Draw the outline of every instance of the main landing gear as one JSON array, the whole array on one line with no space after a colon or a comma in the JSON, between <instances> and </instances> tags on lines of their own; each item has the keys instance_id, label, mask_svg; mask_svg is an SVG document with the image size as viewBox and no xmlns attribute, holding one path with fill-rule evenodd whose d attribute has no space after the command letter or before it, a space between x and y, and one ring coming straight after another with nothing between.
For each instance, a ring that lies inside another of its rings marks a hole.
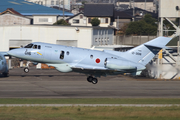
<instances>
[{"instance_id":1,"label":"main landing gear","mask_svg":"<svg viewBox=\"0 0 180 120\"><path fill-rule=\"evenodd\" d=\"M87 79L87 81L93 83L93 84L97 84L98 83L98 79L96 78L91 77L93 76L89 76Z\"/></svg>"}]
</instances>

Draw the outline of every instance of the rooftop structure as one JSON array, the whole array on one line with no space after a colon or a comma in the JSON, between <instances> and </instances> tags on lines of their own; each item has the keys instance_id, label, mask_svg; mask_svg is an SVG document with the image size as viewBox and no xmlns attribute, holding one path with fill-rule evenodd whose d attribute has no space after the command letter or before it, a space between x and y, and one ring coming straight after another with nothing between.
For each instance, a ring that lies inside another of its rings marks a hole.
<instances>
[{"instance_id":1,"label":"rooftop structure","mask_svg":"<svg viewBox=\"0 0 180 120\"><path fill-rule=\"evenodd\" d=\"M107 16L105 17L109 16L107 17L112 17L113 15L114 8L114 4L85 4L84 10L84 14L85 16L94 17L99 16L97 17L103 16L101 17Z\"/></svg>"},{"instance_id":2,"label":"rooftop structure","mask_svg":"<svg viewBox=\"0 0 180 120\"><path fill-rule=\"evenodd\" d=\"M22 0L1 0L0 7L0 13L5 11L8 8L12 8L16 11L25 16L40 15L58 15L63 16L63 12L62 10L58 10L44 6L40 5L30 2ZM73 16L73 14L69 12L64 12L64 16Z\"/></svg>"}]
</instances>

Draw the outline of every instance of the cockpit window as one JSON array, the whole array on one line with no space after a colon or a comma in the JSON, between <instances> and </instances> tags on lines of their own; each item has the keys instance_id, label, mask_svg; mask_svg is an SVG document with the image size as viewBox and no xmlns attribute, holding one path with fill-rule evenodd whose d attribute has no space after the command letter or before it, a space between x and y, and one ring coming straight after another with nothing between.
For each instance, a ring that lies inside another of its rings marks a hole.
<instances>
[{"instance_id":1,"label":"cockpit window","mask_svg":"<svg viewBox=\"0 0 180 120\"><path fill-rule=\"evenodd\" d=\"M24 47L25 48L32 48L33 44L29 44Z\"/></svg>"},{"instance_id":2,"label":"cockpit window","mask_svg":"<svg viewBox=\"0 0 180 120\"><path fill-rule=\"evenodd\" d=\"M34 44L33 49L37 49L37 45L35 45Z\"/></svg>"}]
</instances>

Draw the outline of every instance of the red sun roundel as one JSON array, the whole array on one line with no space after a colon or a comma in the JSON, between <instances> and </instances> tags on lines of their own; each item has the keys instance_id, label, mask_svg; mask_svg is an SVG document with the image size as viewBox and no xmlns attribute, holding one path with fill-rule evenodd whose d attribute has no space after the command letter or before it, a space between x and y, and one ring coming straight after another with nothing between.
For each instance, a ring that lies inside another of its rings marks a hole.
<instances>
[{"instance_id":1,"label":"red sun roundel","mask_svg":"<svg viewBox=\"0 0 180 120\"><path fill-rule=\"evenodd\" d=\"M100 59L98 57L96 60L96 63L100 63Z\"/></svg>"}]
</instances>

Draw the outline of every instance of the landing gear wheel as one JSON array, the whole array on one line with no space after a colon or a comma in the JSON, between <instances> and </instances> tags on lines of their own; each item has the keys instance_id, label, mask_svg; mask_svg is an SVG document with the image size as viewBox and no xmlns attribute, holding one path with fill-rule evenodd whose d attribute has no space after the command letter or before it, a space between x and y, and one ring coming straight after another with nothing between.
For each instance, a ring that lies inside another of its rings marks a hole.
<instances>
[{"instance_id":1,"label":"landing gear wheel","mask_svg":"<svg viewBox=\"0 0 180 120\"><path fill-rule=\"evenodd\" d=\"M29 72L29 68L27 67L25 67L24 70L25 73L28 73Z\"/></svg>"},{"instance_id":2,"label":"landing gear wheel","mask_svg":"<svg viewBox=\"0 0 180 120\"><path fill-rule=\"evenodd\" d=\"M93 78L92 76L89 76L87 79L88 82L92 82Z\"/></svg>"},{"instance_id":3,"label":"landing gear wheel","mask_svg":"<svg viewBox=\"0 0 180 120\"><path fill-rule=\"evenodd\" d=\"M98 82L97 78L93 78L92 81L93 84L97 84Z\"/></svg>"}]
</instances>

